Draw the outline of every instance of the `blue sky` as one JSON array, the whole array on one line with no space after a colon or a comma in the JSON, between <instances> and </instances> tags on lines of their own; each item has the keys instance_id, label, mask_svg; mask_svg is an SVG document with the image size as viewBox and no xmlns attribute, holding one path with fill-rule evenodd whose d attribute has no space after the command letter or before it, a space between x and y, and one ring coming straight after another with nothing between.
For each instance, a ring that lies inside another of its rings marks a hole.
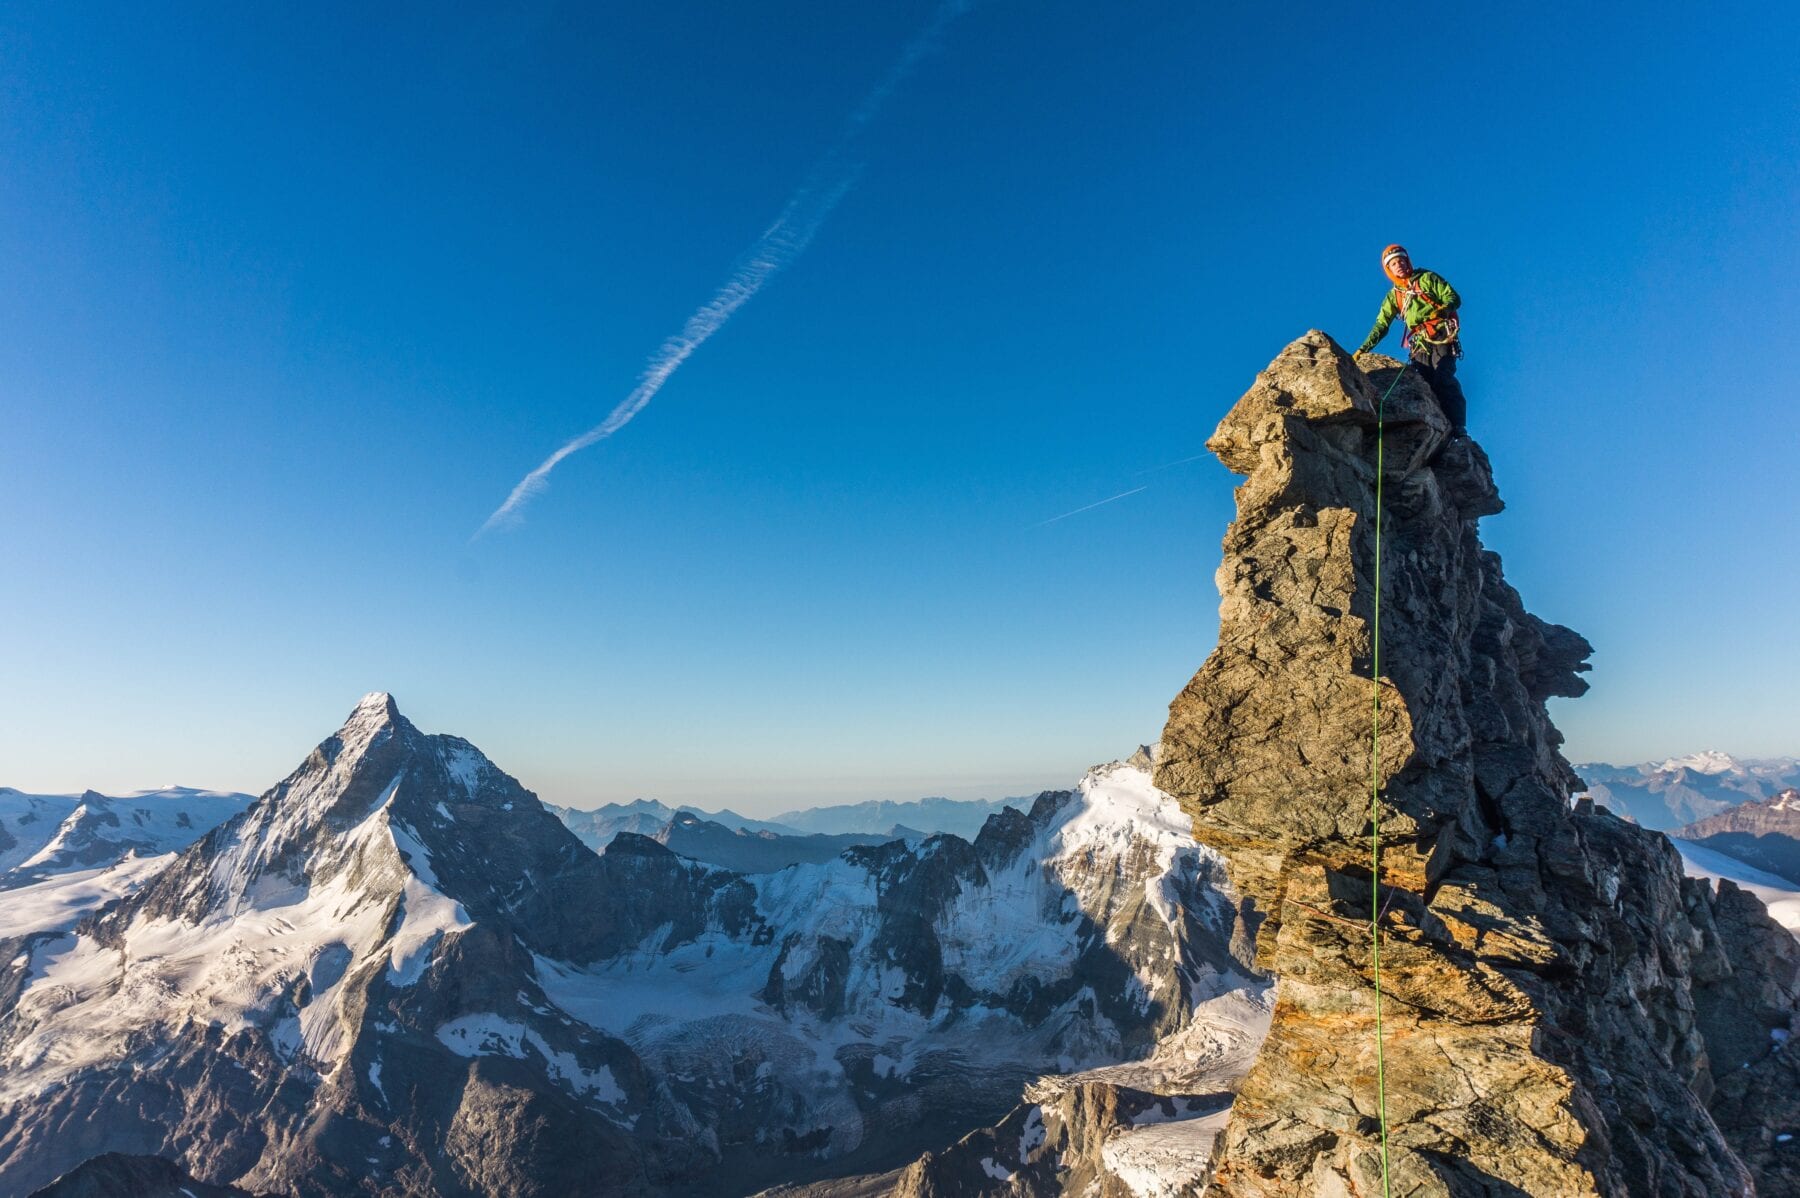
<instances>
[{"instance_id":1,"label":"blue sky","mask_svg":"<svg viewBox=\"0 0 1800 1198\"><path fill-rule=\"evenodd\" d=\"M1596 643L1592 694L1554 708L1574 759L1636 760L1712 746L1748 756L1800 753L1796 483L1800 234L1800 12L1785 6L1495 6L1479 14L984 0L956 19L849 146L857 179L802 253L689 359L628 428L564 462L517 526L470 538L525 473L624 399L655 349L715 292L936 6L659 1L452 16L439 5L144 8L10 5L0 17L0 366L6 394L0 504L0 784L47 790L189 784L263 790L371 689L389 689L421 727L464 734L547 799L584 805L641 795L760 811L843 798L1024 794L1150 739L1216 634L1215 572L1233 479L1211 458L1182 465L1275 351L1313 325L1355 344L1381 300L1380 246L1399 239L1463 291L1471 417L1511 506L1482 527L1532 609ZM1141 485L1142 492L1051 525L1045 519Z\"/></svg>"}]
</instances>

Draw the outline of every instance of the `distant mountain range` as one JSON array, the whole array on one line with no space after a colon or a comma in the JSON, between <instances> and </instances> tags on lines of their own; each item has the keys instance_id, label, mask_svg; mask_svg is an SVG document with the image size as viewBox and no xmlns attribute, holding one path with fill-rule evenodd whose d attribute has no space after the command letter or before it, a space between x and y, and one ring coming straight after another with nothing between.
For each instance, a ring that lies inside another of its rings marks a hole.
<instances>
[{"instance_id":1,"label":"distant mountain range","mask_svg":"<svg viewBox=\"0 0 1800 1198\"><path fill-rule=\"evenodd\" d=\"M713 813L691 805L672 808L648 798L586 810L545 804L587 847L603 852L621 832L653 838L680 855L743 873L762 873L801 863L822 863L855 846L880 844L895 839L917 842L932 834L950 834L973 840L989 817L1011 805L1017 811L1029 810L1033 799L955 801L939 797L904 802L876 801L790 812L772 820L754 820L727 809Z\"/></svg>"},{"instance_id":2,"label":"distant mountain range","mask_svg":"<svg viewBox=\"0 0 1800 1198\"><path fill-rule=\"evenodd\" d=\"M1029 809L1031 797L964 801L935 797L909 801L870 801L846 805L815 807L783 813L774 819L776 824L796 832L835 835L886 832L897 825L926 833L947 833L970 839L977 835L988 818L1008 806L1021 810Z\"/></svg>"},{"instance_id":3,"label":"distant mountain range","mask_svg":"<svg viewBox=\"0 0 1800 1198\"><path fill-rule=\"evenodd\" d=\"M1216 852L1193 842L1188 816L1150 781L1151 753L1092 769L1076 788L1009 804L928 800L813 809L766 822L643 801L586 812L548 808L463 739L420 733L385 695L372 695L284 781L261 797L171 788L128 796L0 794L0 1189L57 1198L117 1193L224 1198L303 1193L588 1193L597 1170L625 1193L739 1194L782 1184L824 1194L832 1177L874 1177L912 1160L906 1194L992 1193L1002 1174L1037 1168L1052 1192L1070 1192L1047 1160L1096 1194L1197 1194L1235 1085L1265 1033L1271 992L1251 966L1244 910ZM1728 879L1799 937L1800 789L1784 788L1673 831L1690 877ZM1642 801L1648 811L1769 786L1795 765L1703 755L1636 767L1588 767L1615 802ZM992 807L971 837L938 830ZM829 832L904 816L924 825Z\"/></svg>"},{"instance_id":4,"label":"distant mountain range","mask_svg":"<svg viewBox=\"0 0 1800 1198\"><path fill-rule=\"evenodd\" d=\"M1595 762L1574 766L1593 800L1647 828L1668 831L1723 812L1742 803L1771 799L1784 790L1800 786L1800 758L1738 759L1714 750L1652 763L1624 766Z\"/></svg>"},{"instance_id":5,"label":"distant mountain range","mask_svg":"<svg viewBox=\"0 0 1800 1198\"><path fill-rule=\"evenodd\" d=\"M676 811L661 828L667 839L715 856L804 841L830 858L752 874L682 857L652 837L619 829L600 855L466 740L422 733L377 693L260 799L219 795L188 809L175 795L104 803L97 797L3 796L11 866L55 858L69 869L1 892L0 1077L0 1194L26 1194L63 1176L53 1193L325 1194L744 1194L765 1186L892 1170L1007 1115L1025 1088L1069 1086L1069 1104L1174 1116L1210 1145L1200 1115L1250 1062L1269 1018L1269 989L1248 963L1244 914L1216 853L1193 842L1187 815L1136 766L1119 762L987 819L973 839L921 832L838 849L833 836L733 827ZM14 902L61 877L136 862L138 873L78 911ZM182 828L192 843L150 858L170 840L88 836L150 826Z\"/></svg>"},{"instance_id":6,"label":"distant mountain range","mask_svg":"<svg viewBox=\"0 0 1800 1198\"><path fill-rule=\"evenodd\" d=\"M858 834L822 835L781 834L767 830L734 829L684 810L651 837L679 855L746 875L768 873L798 864L820 864L834 859L850 848L877 845L891 841L923 841L924 834L906 829L897 829L887 835Z\"/></svg>"}]
</instances>

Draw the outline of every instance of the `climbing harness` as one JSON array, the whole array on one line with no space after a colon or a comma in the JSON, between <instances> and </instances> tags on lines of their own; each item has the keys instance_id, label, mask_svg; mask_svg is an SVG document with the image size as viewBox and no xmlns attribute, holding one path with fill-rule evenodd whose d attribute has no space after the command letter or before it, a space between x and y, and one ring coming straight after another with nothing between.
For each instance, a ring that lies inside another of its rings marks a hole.
<instances>
[{"instance_id":1,"label":"climbing harness","mask_svg":"<svg viewBox=\"0 0 1800 1198\"><path fill-rule=\"evenodd\" d=\"M1453 312L1446 313L1446 309L1419 286L1414 275L1395 286L1398 307L1404 324L1405 308L1409 298L1417 299L1433 313L1416 327L1407 325L1402 335L1402 345L1410 351L1414 344L1441 345L1454 343L1458 337L1460 328L1458 316Z\"/></svg>"},{"instance_id":2,"label":"climbing harness","mask_svg":"<svg viewBox=\"0 0 1800 1198\"><path fill-rule=\"evenodd\" d=\"M1371 824L1371 910L1372 964L1375 1006L1376 1079L1380 1135L1382 1190L1383 1198L1390 1198L1387 1117L1382 1029L1382 997L1380 967L1380 919L1384 908L1381 897L1380 843L1379 721L1381 557L1385 425L1385 403L1411 364L1403 364L1378 403L1376 492L1375 503L1373 637L1371 672L1372 681Z\"/></svg>"}]
</instances>

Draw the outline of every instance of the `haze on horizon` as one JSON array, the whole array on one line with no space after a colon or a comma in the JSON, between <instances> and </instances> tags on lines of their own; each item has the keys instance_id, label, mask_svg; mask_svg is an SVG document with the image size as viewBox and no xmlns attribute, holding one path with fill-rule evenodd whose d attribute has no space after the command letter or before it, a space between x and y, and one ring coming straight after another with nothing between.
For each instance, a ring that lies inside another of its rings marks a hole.
<instances>
[{"instance_id":1,"label":"haze on horizon","mask_svg":"<svg viewBox=\"0 0 1800 1198\"><path fill-rule=\"evenodd\" d=\"M978 2L941 31L857 136L854 177L806 248L685 362L627 428L563 463L520 527L467 540L525 473L614 410L660 344L716 289L941 6L922 0L890 6L645 4L504 14L229 10L198 16L28 3L0 13L0 320L8 396L0 530L11 581L0 604L0 786L117 793L170 782L259 793L289 772L367 690L390 690L421 729L462 734L548 801L583 806L642 797L757 814L833 801L1026 795L1149 742L1217 631L1215 571L1234 481L1202 443L1260 367L1309 326L1358 342L1382 297L1378 249L1397 239L1464 293L1470 415L1509 508L1481 525L1531 610L1579 630L1597 646L1589 695L1551 705L1570 759L1633 763L1717 748L1745 758L1800 754L1800 639L1794 636L1800 364L1769 347L1800 320L1800 87L1787 60L1800 12L1731 4L1702 23L1676 4L1442 14L1426 23L1301 4L1270 12Z\"/></svg>"}]
</instances>

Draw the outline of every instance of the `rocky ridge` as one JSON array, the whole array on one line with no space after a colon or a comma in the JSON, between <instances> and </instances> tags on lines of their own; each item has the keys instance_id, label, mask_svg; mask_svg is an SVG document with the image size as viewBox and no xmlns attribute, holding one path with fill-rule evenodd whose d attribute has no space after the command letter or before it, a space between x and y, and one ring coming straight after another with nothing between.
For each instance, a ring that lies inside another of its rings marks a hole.
<instances>
[{"instance_id":1,"label":"rocky ridge","mask_svg":"<svg viewBox=\"0 0 1800 1198\"><path fill-rule=\"evenodd\" d=\"M1370 760L1377 403L1393 383L1385 414L1379 739L1385 1076L1393 1193L1427 1195L1746 1195L1790 1192L1793 1175L1745 1095L1774 1095L1792 1072L1783 1047L1800 989L1793 940L1736 887L1686 880L1668 840L1568 798L1579 787L1544 708L1548 697L1580 695L1589 646L1578 634L1530 615L1475 532L1478 518L1502 510L1486 457L1473 441L1446 442L1447 426L1425 386L1390 359L1372 358L1367 373L1327 336L1313 331L1285 348L1223 419L1208 445L1243 481L1223 550L1219 645L1171 706L1155 780L1192 815L1198 840L1224 850L1256 937L1256 959L1278 978L1273 1026L1232 1107L1208 1193L1236 1197L1381 1193L1371 953Z\"/></svg>"}]
</instances>

